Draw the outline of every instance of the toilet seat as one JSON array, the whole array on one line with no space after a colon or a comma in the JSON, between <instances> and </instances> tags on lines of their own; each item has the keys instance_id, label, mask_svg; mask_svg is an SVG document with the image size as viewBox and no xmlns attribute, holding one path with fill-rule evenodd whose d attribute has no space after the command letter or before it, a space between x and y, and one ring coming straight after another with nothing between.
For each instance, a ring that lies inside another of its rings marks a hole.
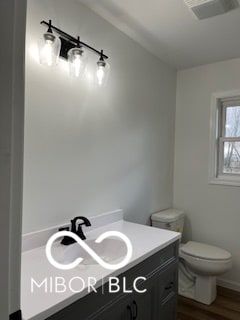
<instances>
[{"instance_id":1,"label":"toilet seat","mask_svg":"<svg viewBox=\"0 0 240 320\"><path fill-rule=\"evenodd\" d=\"M186 256L190 256L196 258L204 260L213 261L211 260L218 261L225 261L231 259L231 254L227 251L217 247L193 241L190 241L180 247L180 251Z\"/></svg>"}]
</instances>

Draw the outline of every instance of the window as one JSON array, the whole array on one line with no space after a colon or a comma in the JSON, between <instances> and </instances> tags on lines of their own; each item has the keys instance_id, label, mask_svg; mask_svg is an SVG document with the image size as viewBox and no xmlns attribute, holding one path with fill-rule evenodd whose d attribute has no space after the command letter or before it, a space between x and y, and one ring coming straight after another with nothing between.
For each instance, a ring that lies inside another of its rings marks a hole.
<instances>
[{"instance_id":1,"label":"window","mask_svg":"<svg viewBox=\"0 0 240 320\"><path fill-rule=\"evenodd\" d=\"M218 174L227 174L240 175L240 100L233 101L235 100L230 101L226 100L221 102L221 108L220 112L222 121L221 121L219 141L218 164Z\"/></svg>"},{"instance_id":2,"label":"window","mask_svg":"<svg viewBox=\"0 0 240 320\"><path fill-rule=\"evenodd\" d=\"M240 92L238 96L219 94L213 96L211 118L210 157L210 177L209 182L212 183L240 186Z\"/></svg>"}]
</instances>

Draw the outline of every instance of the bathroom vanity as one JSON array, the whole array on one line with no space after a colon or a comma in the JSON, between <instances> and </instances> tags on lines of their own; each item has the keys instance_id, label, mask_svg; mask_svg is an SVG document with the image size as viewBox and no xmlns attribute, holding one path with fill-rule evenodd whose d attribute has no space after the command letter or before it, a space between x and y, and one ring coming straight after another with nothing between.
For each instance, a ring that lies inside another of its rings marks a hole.
<instances>
[{"instance_id":1,"label":"bathroom vanity","mask_svg":"<svg viewBox=\"0 0 240 320\"><path fill-rule=\"evenodd\" d=\"M86 320L157 320L161 319L168 320L176 320L178 283L178 249L180 234L175 232L168 231L123 221L121 217L116 221L110 219L110 223L100 227L96 225L91 218L93 229L86 233L87 239L95 239L101 234L109 230L115 230L124 233L131 241L133 248L133 255L129 263L120 270L106 270L97 264L82 265L72 270L56 270L46 259L44 246L39 246L33 249L28 248L23 254L22 265L22 311L24 320L73 320L77 319ZM96 290L89 293L86 288L79 293L65 292L61 294L46 292L41 288L34 293L30 293L30 279L34 278L40 283L43 279L57 276L64 276L67 280L80 275L82 279L86 279L90 276L97 278ZM118 278L120 290L109 292L109 277ZM134 285L135 279L139 279L135 287ZM62 250L60 246L56 248Z\"/></svg>"},{"instance_id":2,"label":"bathroom vanity","mask_svg":"<svg viewBox=\"0 0 240 320\"><path fill-rule=\"evenodd\" d=\"M135 320L158 320L156 319L172 320L176 319L177 302L178 264L178 242L175 242L155 254L124 273L118 276L121 289L119 293L109 293L107 282L104 286L105 288L99 287L97 293L93 292L79 300L52 316L47 320L57 320L62 319L71 320L75 320L77 316L82 320ZM138 288L141 291L146 289L146 293L139 293L133 290L133 285L134 280L137 276L146 278L141 284L139 281ZM123 293L123 289L124 279L126 279L126 289L133 292ZM104 289L105 294L101 294Z\"/></svg>"}]
</instances>

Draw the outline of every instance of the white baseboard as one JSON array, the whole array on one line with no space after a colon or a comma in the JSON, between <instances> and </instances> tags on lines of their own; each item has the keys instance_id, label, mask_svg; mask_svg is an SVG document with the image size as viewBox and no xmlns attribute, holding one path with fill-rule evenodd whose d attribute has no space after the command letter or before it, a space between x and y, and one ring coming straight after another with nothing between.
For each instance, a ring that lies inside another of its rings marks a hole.
<instances>
[{"instance_id":1,"label":"white baseboard","mask_svg":"<svg viewBox=\"0 0 240 320\"><path fill-rule=\"evenodd\" d=\"M223 279L219 278L218 280L217 278L217 285L220 286L236 291L240 292L240 283L238 282L233 281L225 279Z\"/></svg>"}]
</instances>

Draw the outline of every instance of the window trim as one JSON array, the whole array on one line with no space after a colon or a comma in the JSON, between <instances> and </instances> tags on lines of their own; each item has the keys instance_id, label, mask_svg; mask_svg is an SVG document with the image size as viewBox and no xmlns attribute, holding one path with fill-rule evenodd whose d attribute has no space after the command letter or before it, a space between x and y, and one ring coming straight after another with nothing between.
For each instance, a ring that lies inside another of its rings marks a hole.
<instances>
[{"instance_id":1,"label":"window trim","mask_svg":"<svg viewBox=\"0 0 240 320\"><path fill-rule=\"evenodd\" d=\"M211 101L210 124L209 155L209 175L208 180L209 184L214 184L234 186L240 186L240 175L238 176L234 174L227 174L225 173L219 174L219 167L218 169L219 161L218 159L219 155L219 139L226 139L220 137L219 133L223 126L224 117L221 116L220 111L221 105L225 100L229 101L230 100L234 101L236 100L240 100L240 90L235 90L233 91L221 92L213 93Z\"/></svg>"}]
</instances>

